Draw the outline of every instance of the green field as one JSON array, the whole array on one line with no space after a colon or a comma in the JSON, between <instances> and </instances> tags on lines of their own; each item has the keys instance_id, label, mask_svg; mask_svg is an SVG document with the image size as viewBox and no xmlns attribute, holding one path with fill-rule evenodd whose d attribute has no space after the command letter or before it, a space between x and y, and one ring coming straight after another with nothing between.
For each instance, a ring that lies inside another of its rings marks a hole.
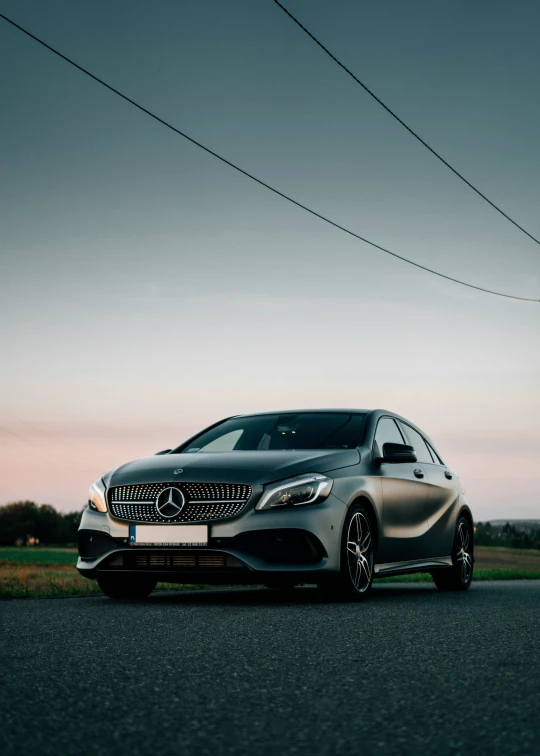
<instances>
[{"instance_id":1,"label":"green field","mask_svg":"<svg viewBox=\"0 0 540 756\"><path fill-rule=\"evenodd\" d=\"M77 549L37 547L0 547L0 598L49 597L62 597L80 595L100 595L100 591L95 582L81 577L76 570ZM529 550L509 549L501 547L477 547L474 580L540 579L540 550ZM431 575L422 573L382 579L380 582L416 582L431 581ZM159 584L158 589L183 590L202 587L193 585Z\"/></svg>"},{"instance_id":2,"label":"green field","mask_svg":"<svg viewBox=\"0 0 540 756\"><path fill-rule=\"evenodd\" d=\"M77 548L47 547L0 547L0 563L6 562L19 564L48 565L54 564L75 566L77 562Z\"/></svg>"},{"instance_id":3,"label":"green field","mask_svg":"<svg viewBox=\"0 0 540 756\"><path fill-rule=\"evenodd\" d=\"M87 595L103 595L95 581L81 577L75 568L77 561L77 550L73 548L21 547L0 547L0 598L38 598L63 597ZM205 587L205 586L158 584L157 589L182 590Z\"/></svg>"}]
</instances>

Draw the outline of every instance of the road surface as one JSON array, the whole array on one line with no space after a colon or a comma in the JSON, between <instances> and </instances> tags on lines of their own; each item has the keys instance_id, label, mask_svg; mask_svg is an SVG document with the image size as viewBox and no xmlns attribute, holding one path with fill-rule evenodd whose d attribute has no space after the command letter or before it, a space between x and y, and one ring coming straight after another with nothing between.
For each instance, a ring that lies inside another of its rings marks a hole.
<instances>
[{"instance_id":1,"label":"road surface","mask_svg":"<svg viewBox=\"0 0 540 756\"><path fill-rule=\"evenodd\" d=\"M10 601L0 603L2 628L0 749L5 756L134 755L178 756L236 754L241 756L294 754L414 756L537 754L540 740L540 581L476 583L467 594L440 594L429 584L378 585L367 604L321 604L314 589L300 587L291 594L275 594L265 589L234 589L155 595L146 603L117 603L103 597Z\"/></svg>"}]
</instances>

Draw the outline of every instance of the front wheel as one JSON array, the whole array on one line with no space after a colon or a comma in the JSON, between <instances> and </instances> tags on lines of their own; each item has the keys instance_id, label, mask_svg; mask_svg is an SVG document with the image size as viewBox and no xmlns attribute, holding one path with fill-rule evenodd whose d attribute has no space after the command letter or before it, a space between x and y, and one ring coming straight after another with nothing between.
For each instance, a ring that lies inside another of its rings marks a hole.
<instances>
[{"instance_id":1,"label":"front wheel","mask_svg":"<svg viewBox=\"0 0 540 756\"><path fill-rule=\"evenodd\" d=\"M362 505L353 505L346 518L342 536L341 551L341 570L336 576L329 577L323 582L318 583L318 587L326 598L358 601L365 600L369 595L372 588L374 569L374 541L375 531L370 517Z\"/></svg>"},{"instance_id":2,"label":"front wheel","mask_svg":"<svg viewBox=\"0 0 540 756\"><path fill-rule=\"evenodd\" d=\"M472 580L473 570L473 535L470 523L465 517L460 517L457 524L452 553L452 567L450 568L433 571L432 576L436 586L439 590L446 591L466 591L469 587Z\"/></svg>"},{"instance_id":3,"label":"front wheel","mask_svg":"<svg viewBox=\"0 0 540 756\"><path fill-rule=\"evenodd\" d=\"M115 574L111 575L102 575L98 576L97 581L100 588L105 595L111 598L119 600L142 600L148 597L154 589L157 581L153 578L149 576L138 576L130 575Z\"/></svg>"}]
</instances>

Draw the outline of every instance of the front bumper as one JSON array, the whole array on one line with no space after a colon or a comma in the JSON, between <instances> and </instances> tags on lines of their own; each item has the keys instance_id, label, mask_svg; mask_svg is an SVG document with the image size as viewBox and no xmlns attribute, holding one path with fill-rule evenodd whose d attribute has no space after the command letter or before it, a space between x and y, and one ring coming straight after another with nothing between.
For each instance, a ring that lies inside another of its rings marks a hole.
<instances>
[{"instance_id":1,"label":"front bumper","mask_svg":"<svg viewBox=\"0 0 540 756\"><path fill-rule=\"evenodd\" d=\"M324 502L311 506L269 511L256 511L251 507L232 519L209 522L209 539L207 547L178 548L157 546L151 547L129 546L129 524L112 518L110 513L98 513L88 509L84 512L79 530L80 552L77 568L82 576L96 579L101 572L123 572L153 574L157 580L166 582L241 583L264 582L265 578L293 576L300 582L315 582L314 573L338 571L340 564L340 540L346 505L332 493Z\"/></svg>"}]
</instances>

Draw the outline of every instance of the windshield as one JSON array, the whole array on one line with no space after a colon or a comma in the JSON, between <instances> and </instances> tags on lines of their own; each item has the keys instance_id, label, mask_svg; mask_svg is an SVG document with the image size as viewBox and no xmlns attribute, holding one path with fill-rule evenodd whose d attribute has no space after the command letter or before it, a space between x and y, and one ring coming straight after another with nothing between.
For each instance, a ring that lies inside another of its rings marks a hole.
<instances>
[{"instance_id":1,"label":"windshield","mask_svg":"<svg viewBox=\"0 0 540 756\"><path fill-rule=\"evenodd\" d=\"M327 449L346 449L355 448L359 443L363 427L365 415L359 413L319 412L271 414L233 418L191 440L187 446L180 450L184 453L246 451L269 451Z\"/></svg>"}]
</instances>

